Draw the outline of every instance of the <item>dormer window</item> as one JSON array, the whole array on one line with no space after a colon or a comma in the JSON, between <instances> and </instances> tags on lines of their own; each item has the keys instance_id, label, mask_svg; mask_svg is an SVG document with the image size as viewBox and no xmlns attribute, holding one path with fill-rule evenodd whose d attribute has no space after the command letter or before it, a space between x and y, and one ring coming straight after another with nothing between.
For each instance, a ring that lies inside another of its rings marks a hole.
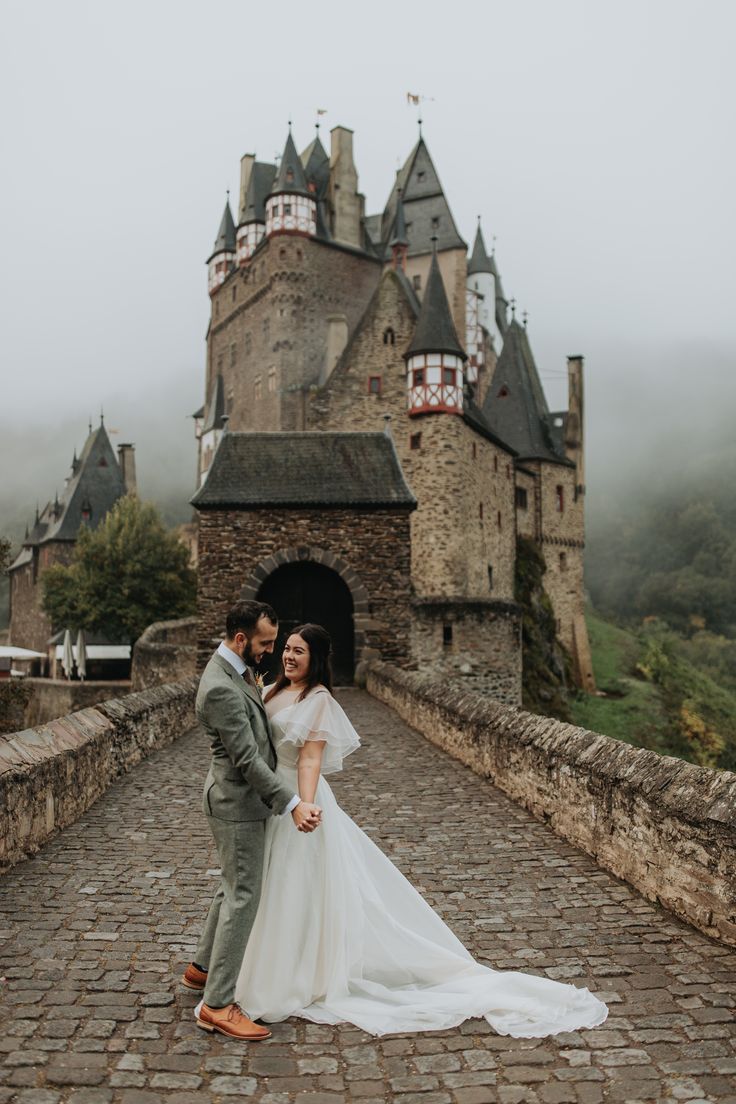
<instances>
[{"instance_id":1,"label":"dormer window","mask_svg":"<svg viewBox=\"0 0 736 1104\"><path fill-rule=\"evenodd\" d=\"M294 173L291 167L287 168L286 177L287 182L292 183L294 179Z\"/></svg>"},{"instance_id":2,"label":"dormer window","mask_svg":"<svg viewBox=\"0 0 736 1104\"><path fill-rule=\"evenodd\" d=\"M426 175L426 171L424 170L419 170L417 173L417 178L418 182L423 182L425 179Z\"/></svg>"},{"instance_id":3,"label":"dormer window","mask_svg":"<svg viewBox=\"0 0 736 1104\"><path fill-rule=\"evenodd\" d=\"M412 279L413 287L416 292L421 289L421 274L415 274Z\"/></svg>"},{"instance_id":4,"label":"dormer window","mask_svg":"<svg viewBox=\"0 0 736 1104\"><path fill-rule=\"evenodd\" d=\"M431 224L433 229L438 229L440 224L440 220L439 216L433 216L431 220Z\"/></svg>"}]
</instances>

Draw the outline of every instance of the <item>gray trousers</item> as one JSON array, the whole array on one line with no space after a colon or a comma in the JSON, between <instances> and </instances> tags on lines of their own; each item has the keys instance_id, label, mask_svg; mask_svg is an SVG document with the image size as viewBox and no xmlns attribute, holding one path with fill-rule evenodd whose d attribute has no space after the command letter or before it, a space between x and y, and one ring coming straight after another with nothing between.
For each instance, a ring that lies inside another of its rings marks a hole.
<instances>
[{"instance_id":1,"label":"gray trousers","mask_svg":"<svg viewBox=\"0 0 736 1104\"><path fill-rule=\"evenodd\" d=\"M222 871L220 884L211 904L194 961L209 971L203 1001L211 1008L221 1008L234 1002L235 987L258 906L261 890L266 820L244 821L227 821L209 815L207 819L215 841Z\"/></svg>"}]
</instances>

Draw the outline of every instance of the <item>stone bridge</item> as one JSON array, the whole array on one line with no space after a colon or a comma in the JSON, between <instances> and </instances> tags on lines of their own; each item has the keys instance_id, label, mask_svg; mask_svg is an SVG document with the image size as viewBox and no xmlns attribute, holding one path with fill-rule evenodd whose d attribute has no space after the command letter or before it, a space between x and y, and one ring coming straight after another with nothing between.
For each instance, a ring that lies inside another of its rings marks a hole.
<instances>
[{"instance_id":1,"label":"stone bridge","mask_svg":"<svg viewBox=\"0 0 736 1104\"><path fill-rule=\"evenodd\" d=\"M407 725L377 696L353 689L340 695L365 744L334 786L340 802L422 892L481 962L503 969L523 969L588 987L608 1002L611 1016L600 1029L536 1041L501 1038L478 1019L446 1032L373 1038L347 1025L331 1029L294 1020L274 1027L273 1039L256 1047L202 1034L192 1020L195 996L178 986L178 976L191 956L217 875L217 860L198 802L208 754L203 735L195 728L147 755L78 818L71 790L50 800L64 829L51 835L34 857L18 862L0 878L0 971L3 975L0 1042L0 1104L217 1104L246 1099L266 1104L380 1104L389 1100L409 1104L599 1104L603 1102L712 1102L736 1104L736 950L692 928L608 872L489 782ZM112 703L85 723L88 777L102 769L89 747L101 745L107 725L126 723L129 744L136 704ZM105 762L130 767L153 738L150 726L125 764L107 748ZM59 733L80 760L69 723ZM514 778L500 771L498 778L511 793ZM161 708L174 708L163 692ZM87 777L79 767L77 789Z\"/></svg>"}]
</instances>

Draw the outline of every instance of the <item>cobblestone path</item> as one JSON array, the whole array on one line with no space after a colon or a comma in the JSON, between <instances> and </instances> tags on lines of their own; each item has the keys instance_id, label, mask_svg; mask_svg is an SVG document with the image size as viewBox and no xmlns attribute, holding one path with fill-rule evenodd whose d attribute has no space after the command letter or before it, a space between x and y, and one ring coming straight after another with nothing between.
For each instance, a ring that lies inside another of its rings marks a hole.
<instances>
[{"instance_id":1,"label":"cobblestone path","mask_svg":"<svg viewBox=\"0 0 736 1104\"><path fill-rule=\"evenodd\" d=\"M736 1104L735 952L713 943L641 899L481 780L405 727L387 708L355 690L341 696L365 742L334 787L344 807L388 853L480 959L499 968L525 969L586 985L610 1003L611 1016L602 1029L522 1042L496 1036L482 1020L442 1033L374 1039L348 1026L332 1029L297 1021L275 1026L272 1040L255 1046L203 1034L191 1019L196 998L176 983L190 956L216 880L216 859L198 804L208 757L204 738L195 729L120 780L87 815L31 860L0 879L0 971L6 978L0 1037L0 1104L212 1104L247 1099L266 1104L320 1104L396 1102L403 1104L548 1104L646 1101Z\"/></svg>"}]
</instances>

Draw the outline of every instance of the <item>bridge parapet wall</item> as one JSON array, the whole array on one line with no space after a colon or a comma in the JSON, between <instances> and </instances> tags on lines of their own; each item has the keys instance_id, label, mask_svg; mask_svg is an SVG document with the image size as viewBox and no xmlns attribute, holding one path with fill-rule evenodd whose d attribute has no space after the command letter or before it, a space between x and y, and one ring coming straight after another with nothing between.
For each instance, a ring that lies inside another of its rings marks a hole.
<instances>
[{"instance_id":1,"label":"bridge parapet wall","mask_svg":"<svg viewBox=\"0 0 736 1104\"><path fill-rule=\"evenodd\" d=\"M481 776L488 779L559 834L590 855L600 865L711 937L736 946L736 774L697 766L503 704L454 682L406 672L374 660L366 668L367 691L394 709L408 724Z\"/></svg>"},{"instance_id":2,"label":"bridge parapet wall","mask_svg":"<svg viewBox=\"0 0 736 1104\"><path fill-rule=\"evenodd\" d=\"M194 702L198 680L193 678L112 699L23 731L0 736L0 871L35 853L56 830L73 823L106 791L112 782L156 749L171 742L194 724Z\"/></svg>"}]
</instances>

